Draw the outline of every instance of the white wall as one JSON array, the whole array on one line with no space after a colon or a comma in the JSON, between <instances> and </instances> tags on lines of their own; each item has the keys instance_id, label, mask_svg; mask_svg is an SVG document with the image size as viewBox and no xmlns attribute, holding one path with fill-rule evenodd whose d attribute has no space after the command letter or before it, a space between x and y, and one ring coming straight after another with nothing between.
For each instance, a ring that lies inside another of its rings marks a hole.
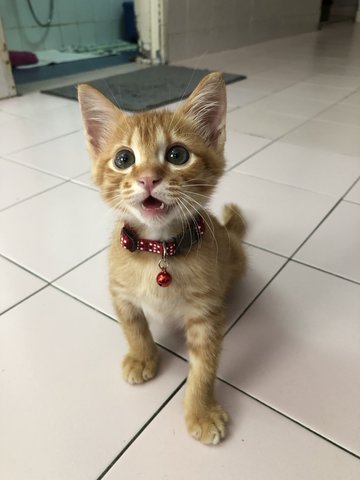
<instances>
[{"instance_id":1,"label":"white wall","mask_svg":"<svg viewBox=\"0 0 360 480\"><path fill-rule=\"evenodd\" d=\"M168 0L168 60L173 61L200 55L205 52L209 53L234 48L283 36L287 36L315 30L318 25L320 16L321 0Z\"/></svg>"}]
</instances>

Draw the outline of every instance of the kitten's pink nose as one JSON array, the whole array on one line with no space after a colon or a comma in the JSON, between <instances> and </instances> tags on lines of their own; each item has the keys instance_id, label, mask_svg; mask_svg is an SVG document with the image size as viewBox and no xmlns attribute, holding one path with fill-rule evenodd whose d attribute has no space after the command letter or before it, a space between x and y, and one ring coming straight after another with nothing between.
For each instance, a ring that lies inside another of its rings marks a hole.
<instances>
[{"instance_id":1,"label":"kitten's pink nose","mask_svg":"<svg viewBox=\"0 0 360 480\"><path fill-rule=\"evenodd\" d=\"M137 182L141 185L150 193L151 193L154 188L161 182L161 179L153 176L144 176L137 179Z\"/></svg>"}]
</instances>

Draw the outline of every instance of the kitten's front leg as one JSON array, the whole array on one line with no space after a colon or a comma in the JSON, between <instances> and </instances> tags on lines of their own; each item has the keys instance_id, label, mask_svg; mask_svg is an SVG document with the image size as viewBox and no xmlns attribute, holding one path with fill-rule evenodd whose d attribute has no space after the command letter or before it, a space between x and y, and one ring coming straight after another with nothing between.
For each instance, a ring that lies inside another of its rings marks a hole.
<instances>
[{"instance_id":1,"label":"kitten's front leg","mask_svg":"<svg viewBox=\"0 0 360 480\"><path fill-rule=\"evenodd\" d=\"M206 444L218 444L225 436L225 425L228 420L228 415L216 401L213 392L219 353L220 352L222 337L223 313L212 318L197 318L191 319L186 322L186 333L190 362L190 370L187 382L184 404L185 408L185 419L189 433L195 438Z\"/></svg>"},{"instance_id":2,"label":"kitten's front leg","mask_svg":"<svg viewBox=\"0 0 360 480\"><path fill-rule=\"evenodd\" d=\"M129 351L123 360L122 367L124 379L131 384L139 384L151 379L156 375L159 358L158 350L154 342L146 319L142 311L137 307L128 302L119 300L114 297L113 301L120 325L121 325L129 346Z\"/></svg>"}]
</instances>

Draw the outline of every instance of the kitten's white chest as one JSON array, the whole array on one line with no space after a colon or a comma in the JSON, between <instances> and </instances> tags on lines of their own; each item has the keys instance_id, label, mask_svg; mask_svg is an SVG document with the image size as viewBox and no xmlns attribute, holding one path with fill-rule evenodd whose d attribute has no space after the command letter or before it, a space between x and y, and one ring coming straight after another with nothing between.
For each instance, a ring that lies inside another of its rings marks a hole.
<instances>
[{"instance_id":1,"label":"kitten's white chest","mask_svg":"<svg viewBox=\"0 0 360 480\"><path fill-rule=\"evenodd\" d=\"M156 279L159 269L156 262L155 264L142 265L141 272L141 276L138 282L131 282L131 289L127 283L127 287L120 287L115 293L118 297L128 301L142 310L147 319L152 322L171 324L178 326L184 325L184 319L191 317L195 314L193 306L187 301L185 301L182 293L176 283L177 273L172 269L173 282L167 287L162 287L158 285Z\"/></svg>"},{"instance_id":2,"label":"kitten's white chest","mask_svg":"<svg viewBox=\"0 0 360 480\"><path fill-rule=\"evenodd\" d=\"M167 299L163 302L157 298L152 298L151 296L141 299L138 306L143 310L144 314L149 321L165 324L172 324L178 326L182 326L184 322L184 317L186 317L188 313L189 307L182 299L172 300Z\"/></svg>"}]
</instances>

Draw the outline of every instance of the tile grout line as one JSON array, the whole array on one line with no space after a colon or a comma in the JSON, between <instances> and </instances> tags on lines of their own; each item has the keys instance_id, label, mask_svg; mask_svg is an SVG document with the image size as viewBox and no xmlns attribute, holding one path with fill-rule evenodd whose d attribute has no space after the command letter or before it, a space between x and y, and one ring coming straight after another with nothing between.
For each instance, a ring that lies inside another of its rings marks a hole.
<instances>
[{"instance_id":1,"label":"tile grout line","mask_svg":"<svg viewBox=\"0 0 360 480\"><path fill-rule=\"evenodd\" d=\"M2 155L0 155L0 160L2 160L10 164L11 165L17 165L25 168L31 171L35 171L42 174L62 180L69 180L70 178L65 176L61 176L61 175L49 172L50 171L43 170L37 167L15 159L11 159L10 157Z\"/></svg>"},{"instance_id":2,"label":"tile grout line","mask_svg":"<svg viewBox=\"0 0 360 480\"><path fill-rule=\"evenodd\" d=\"M53 141L81 131L81 126L79 129L73 130L69 132L61 134L56 136L25 147L15 150L7 151L0 154L0 156L7 156L19 153L30 149Z\"/></svg>"},{"instance_id":3,"label":"tile grout line","mask_svg":"<svg viewBox=\"0 0 360 480\"><path fill-rule=\"evenodd\" d=\"M109 247L107 246L101 250L96 252L92 255L84 260L79 264L74 266L68 271L62 274L54 280L50 281L28 269L22 265L17 263L11 259L0 253L0 257L8 261L15 266L44 282L46 284L41 287L4 310L5 311L0 312L0 316L6 313L19 305L29 299L33 296L46 288L50 286L87 306L114 321L117 320L106 313L99 309L98 309L59 287L52 283L56 281L61 278L65 275L103 251Z\"/></svg>"},{"instance_id":4,"label":"tile grout line","mask_svg":"<svg viewBox=\"0 0 360 480\"><path fill-rule=\"evenodd\" d=\"M138 431L131 439L126 445L113 460L103 471L97 478L96 480L100 480L104 478L104 477L118 461L144 431L153 421L161 412L177 393L179 392L186 382L187 378L185 378L175 389L169 396L154 413L148 420Z\"/></svg>"},{"instance_id":5,"label":"tile grout line","mask_svg":"<svg viewBox=\"0 0 360 480\"><path fill-rule=\"evenodd\" d=\"M268 281L264 286L253 299L240 314L237 318L228 328L225 332L224 335L224 339L228 334L237 324L245 314L251 307L267 288L289 263L292 260L289 258L287 258L284 263L279 269Z\"/></svg>"},{"instance_id":6,"label":"tile grout line","mask_svg":"<svg viewBox=\"0 0 360 480\"><path fill-rule=\"evenodd\" d=\"M343 199L349 192L357 182L360 178L360 175L347 190L333 206L316 226L296 249L287 259L283 265L267 283L263 288L246 308L226 331L224 336L228 334L231 329L235 326L242 317L253 304L257 299L270 284L285 267L292 261L296 262L296 258L295 260L294 257L297 253L310 238L320 227L343 200ZM344 281L348 281L352 283L358 283L346 278L343 278ZM339 277L331 272L324 271L324 273ZM316 267L311 265L303 264L306 266L316 269ZM297 261L298 264L303 263L298 261Z\"/></svg>"},{"instance_id":7,"label":"tile grout line","mask_svg":"<svg viewBox=\"0 0 360 480\"><path fill-rule=\"evenodd\" d=\"M275 408L243 390L227 381L219 377L217 377L218 380L230 387L241 393L260 404L276 413L277 414L302 428L306 430L325 441L347 453L352 456L360 460L360 455L346 448L325 436L314 430L292 417Z\"/></svg>"},{"instance_id":8,"label":"tile grout line","mask_svg":"<svg viewBox=\"0 0 360 480\"><path fill-rule=\"evenodd\" d=\"M107 245L99 250L92 254L88 257L72 267L68 270L64 272L60 275L54 279L49 282L52 285L60 279L85 263L93 258L97 255L103 252L108 249L109 249L110 245L111 244L107 244Z\"/></svg>"},{"instance_id":9,"label":"tile grout line","mask_svg":"<svg viewBox=\"0 0 360 480\"><path fill-rule=\"evenodd\" d=\"M16 206L26 202L31 199L39 196L50 191L66 184L70 182L70 180L64 180L59 183L53 186L41 191L34 194L10 205L1 209L0 208L0 213L1 213Z\"/></svg>"},{"instance_id":10,"label":"tile grout line","mask_svg":"<svg viewBox=\"0 0 360 480\"><path fill-rule=\"evenodd\" d=\"M342 200L346 203L348 203L354 205L360 206L360 202L346 199Z\"/></svg>"},{"instance_id":11,"label":"tile grout line","mask_svg":"<svg viewBox=\"0 0 360 480\"><path fill-rule=\"evenodd\" d=\"M8 261L14 265L14 266L18 267L28 273L36 277L44 282L49 283L50 283L49 281L32 271L22 265L18 263L12 259L1 253L0 254L0 258L4 258L3 259Z\"/></svg>"},{"instance_id":12,"label":"tile grout line","mask_svg":"<svg viewBox=\"0 0 360 480\"><path fill-rule=\"evenodd\" d=\"M118 323L117 319L109 314L87 302L81 299L68 291L67 291L63 289L59 286L50 283L46 286L49 286L64 294L69 297L87 307L94 311L99 313L104 316L108 319L115 323Z\"/></svg>"},{"instance_id":13,"label":"tile grout line","mask_svg":"<svg viewBox=\"0 0 360 480\"><path fill-rule=\"evenodd\" d=\"M0 317L15 308L19 305L23 303L40 292L45 289L50 285L47 283L38 289L33 292L29 295L23 298L19 301L7 308L3 311L0 312Z\"/></svg>"},{"instance_id":14,"label":"tile grout line","mask_svg":"<svg viewBox=\"0 0 360 480\"><path fill-rule=\"evenodd\" d=\"M280 186L289 188L295 190L299 190L303 192L306 192L333 199L339 198L338 194L336 195L332 193L328 193L321 191L303 187L298 185L291 184L284 181L281 181L267 177L253 174L254 173L249 173L242 171L235 171L231 173L236 173L244 176L256 179L273 184L276 186ZM353 182L350 186L354 186ZM255 152L256 155L259 152ZM360 173L360 170L356 173ZM290 145L292 144L287 144Z\"/></svg>"},{"instance_id":15,"label":"tile grout line","mask_svg":"<svg viewBox=\"0 0 360 480\"><path fill-rule=\"evenodd\" d=\"M278 252L273 251L264 247L257 245L245 240L243 240L242 243L247 246L263 251L284 259L288 259L290 257L285 254L282 254Z\"/></svg>"},{"instance_id":16,"label":"tile grout line","mask_svg":"<svg viewBox=\"0 0 360 480\"><path fill-rule=\"evenodd\" d=\"M335 273L334 272L330 272L314 265L308 264L303 261L302 261L292 258L291 261L298 264L329 275L342 280L352 283L356 285L360 285L360 281L354 280Z\"/></svg>"},{"instance_id":17,"label":"tile grout line","mask_svg":"<svg viewBox=\"0 0 360 480\"><path fill-rule=\"evenodd\" d=\"M62 180L70 181L79 177L89 172L90 171L90 167L85 171L79 174L76 174L76 177L71 177L59 174L60 173L50 172L50 171L43 168L41 168L35 165L31 165L22 161L18 159L12 158L10 156L6 155L0 155L1 159L10 163L25 167L33 171L39 172Z\"/></svg>"},{"instance_id":18,"label":"tile grout line","mask_svg":"<svg viewBox=\"0 0 360 480\"><path fill-rule=\"evenodd\" d=\"M49 176L53 176L53 178L57 178L62 181L53 186L41 191L36 193L5 207L0 209L0 213L1 213L9 209L26 202L31 199L41 195L59 187L61 187L67 184L73 185L82 188L93 191L98 193L97 189L87 185L77 182L73 182L72 179L66 179L59 177L50 174ZM34 169L34 171L42 172L41 171Z\"/></svg>"},{"instance_id":19,"label":"tile grout line","mask_svg":"<svg viewBox=\"0 0 360 480\"><path fill-rule=\"evenodd\" d=\"M315 119L318 115L322 114L331 108L332 108L354 94L357 90L351 92L347 95L330 105L329 105L312 116L311 116L304 120L304 122L291 129L278 137L274 139L270 139L267 137L263 137L256 135L248 133L242 132L237 132L240 133L250 135L260 138L270 140L270 142L245 158L237 163L227 170L227 172L234 170L234 169L247 161L251 158L275 143L279 141L289 134L292 133L299 128L303 126L307 123ZM238 108L234 109L231 113L238 110L242 110L240 105ZM272 110L268 111L275 113L281 113L279 112L275 112ZM263 178L262 176L258 178Z\"/></svg>"},{"instance_id":20,"label":"tile grout line","mask_svg":"<svg viewBox=\"0 0 360 480\"><path fill-rule=\"evenodd\" d=\"M340 204L344 199L345 197L351 190L359 180L360 176L358 176L356 180L351 184L345 192L337 201L333 206L323 218L300 245L297 248L290 257L290 259L292 259L310 238L320 227L327 219Z\"/></svg>"}]
</instances>

